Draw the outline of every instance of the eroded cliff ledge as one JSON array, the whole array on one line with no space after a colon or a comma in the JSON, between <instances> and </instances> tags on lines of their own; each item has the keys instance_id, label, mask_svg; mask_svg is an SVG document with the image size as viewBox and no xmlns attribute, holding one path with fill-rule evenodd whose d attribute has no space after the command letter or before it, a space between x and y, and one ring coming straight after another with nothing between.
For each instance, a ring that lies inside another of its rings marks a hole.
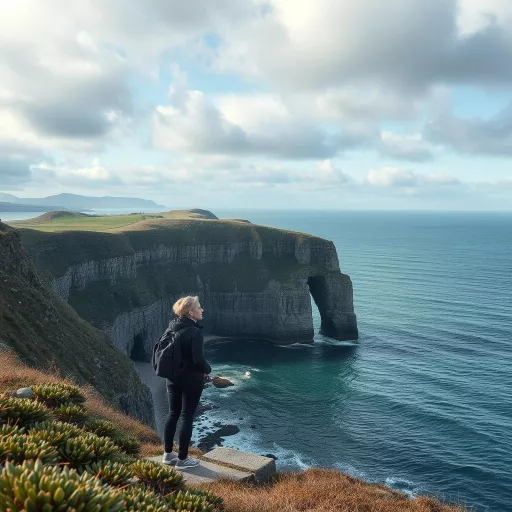
<instances>
[{"instance_id":1,"label":"eroded cliff ledge","mask_svg":"<svg viewBox=\"0 0 512 512\"><path fill-rule=\"evenodd\" d=\"M227 337L261 339L282 344L313 341L311 295L316 302L322 319L321 333L337 339L356 339L358 334L352 299L351 279L340 271L336 250L332 242L310 235L255 225L243 221L206 219L204 211L190 219L164 218L151 218L106 231L69 231L44 232L39 229L22 229L23 240L39 268L52 277L55 289L82 317L105 333L120 350L136 359L148 358L152 345L168 323L172 304L180 295L199 294L205 309L204 320L206 333Z\"/></svg>"}]
</instances>

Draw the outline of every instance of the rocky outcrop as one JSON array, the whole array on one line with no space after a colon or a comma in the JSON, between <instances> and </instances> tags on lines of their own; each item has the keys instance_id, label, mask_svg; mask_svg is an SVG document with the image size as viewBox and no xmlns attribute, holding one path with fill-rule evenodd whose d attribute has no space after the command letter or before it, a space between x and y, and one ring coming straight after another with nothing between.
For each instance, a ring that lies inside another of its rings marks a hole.
<instances>
[{"instance_id":1,"label":"rocky outcrop","mask_svg":"<svg viewBox=\"0 0 512 512\"><path fill-rule=\"evenodd\" d=\"M82 317L104 332L117 348L136 359L148 359L153 344L168 324L173 302L184 294L199 295L205 309L204 320L206 333L227 337L261 339L277 343L311 342L314 336L312 320L311 295L315 301L322 317L321 333L339 339L357 339L357 325L352 302L352 286L350 278L340 272L337 252L332 242L308 235L265 227L239 221L195 220L184 224L168 222L138 230L134 228L116 233L87 233L67 232L41 235L40 239L31 231L29 247L39 268L52 274L55 291L69 302ZM57 267L52 257L58 250L78 248L67 259L71 264ZM101 246L99 258L93 249Z\"/></svg>"},{"instance_id":2,"label":"rocky outcrop","mask_svg":"<svg viewBox=\"0 0 512 512\"><path fill-rule=\"evenodd\" d=\"M228 379L217 375L213 377L212 382L213 385L218 388L226 388L235 385Z\"/></svg>"},{"instance_id":3,"label":"rocky outcrop","mask_svg":"<svg viewBox=\"0 0 512 512\"><path fill-rule=\"evenodd\" d=\"M36 368L57 370L63 377L71 377L81 384L90 384L107 400L129 414L150 425L154 425L153 406L149 390L140 380L130 359L114 348L105 335L83 320L66 302L62 300L40 276L20 243L20 233L0 222L0 345L9 347L27 364Z\"/></svg>"}]
</instances>

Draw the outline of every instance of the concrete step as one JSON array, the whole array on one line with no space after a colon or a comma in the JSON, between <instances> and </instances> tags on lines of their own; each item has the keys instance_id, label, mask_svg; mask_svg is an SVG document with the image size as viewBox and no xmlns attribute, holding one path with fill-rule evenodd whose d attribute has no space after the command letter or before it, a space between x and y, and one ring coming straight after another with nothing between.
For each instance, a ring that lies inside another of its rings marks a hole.
<instances>
[{"instance_id":1,"label":"concrete step","mask_svg":"<svg viewBox=\"0 0 512 512\"><path fill-rule=\"evenodd\" d=\"M272 476L276 474L276 467L274 458L266 457L225 447L218 447L202 456L206 459L215 463L226 463L231 464L244 471L247 471L253 474L256 482L267 482Z\"/></svg>"},{"instance_id":2,"label":"concrete step","mask_svg":"<svg viewBox=\"0 0 512 512\"><path fill-rule=\"evenodd\" d=\"M254 476L252 472L246 471L242 471L223 466L210 461L200 460L200 464L198 466L191 468L178 469L183 475L185 483L190 486L198 485L215 481L223 478L240 481L250 481L254 480ZM154 462L161 463L162 456L147 458Z\"/></svg>"}]
</instances>

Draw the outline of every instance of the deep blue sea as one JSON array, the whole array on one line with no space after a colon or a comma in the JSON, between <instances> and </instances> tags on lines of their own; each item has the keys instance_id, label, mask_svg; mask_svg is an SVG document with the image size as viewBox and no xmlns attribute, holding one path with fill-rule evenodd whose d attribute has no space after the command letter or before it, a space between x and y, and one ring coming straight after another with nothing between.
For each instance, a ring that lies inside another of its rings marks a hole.
<instances>
[{"instance_id":1,"label":"deep blue sea","mask_svg":"<svg viewBox=\"0 0 512 512\"><path fill-rule=\"evenodd\" d=\"M224 445L277 455L280 469L298 470L310 467L334 467L367 480L381 482L411 495L428 494L474 506L476 511L512 511L512 213L447 213L275 211L214 211L220 217L245 218L255 223L306 232L332 240L337 248L341 269L352 277L360 337L357 343L340 342L317 335L313 346L299 345L286 348L258 342L227 342L206 347L215 372L230 376L237 385L224 391L209 387L203 396L220 407L209 412L209 421L231 422L240 426L240 433L226 438ZM319 315L314 305L314 325L319 328Z\"/></svg>"}]
</instances>

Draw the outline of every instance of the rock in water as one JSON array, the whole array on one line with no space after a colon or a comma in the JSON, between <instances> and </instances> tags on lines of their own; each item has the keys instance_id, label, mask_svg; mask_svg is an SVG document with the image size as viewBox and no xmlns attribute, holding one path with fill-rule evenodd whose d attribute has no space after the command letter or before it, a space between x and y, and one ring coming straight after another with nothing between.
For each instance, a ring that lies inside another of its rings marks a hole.
<instances>
[{"instance_id":1,"label":"rock in water","mask_svg":"<svg viewBox=\"0 0 512 512\"><path fill-rule=\"evenodd\" d=\"M234 384L228 379L223 377L217 376L216 375L213 379L213 385L218 388L226 388L230 386L234 386Z\"/></svg>"}]
</instances>

